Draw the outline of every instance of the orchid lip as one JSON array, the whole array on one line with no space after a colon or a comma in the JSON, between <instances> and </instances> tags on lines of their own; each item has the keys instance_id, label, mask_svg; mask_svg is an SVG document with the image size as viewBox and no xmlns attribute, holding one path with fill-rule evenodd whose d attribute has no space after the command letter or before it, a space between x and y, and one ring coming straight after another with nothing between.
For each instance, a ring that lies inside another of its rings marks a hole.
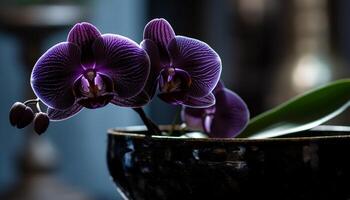
<instances>
[{"instance_id":1,"label":"orchid lip","mask_svg":"<svg viewBox=\"0 0 350 200\"><path fill-rule=\"evenodd\" d=\"M181 69L172 67L170 67L163 69L160 73L159 87L161 92L162 93L169 93L179 91L186 91L190 88L192 81L190 75L185 71Z\"/></svg>"},{"instance_id":2,"label":"orchid lip","mask_svg":"<svg viewBox=\"0 0 350 200\"><path fill-rule=\"evenodd\" d=\"M162 92L158 94L158 97L164 101L170 104L175 105L181 105L187 98L187 93L183 91L175 91L173 92Z\"/></svg>"},{"instance_id":3,"label":"orchid lip","mask_svg":"<svg viewBox=\"0 0 350 200\"><path fill-rule=\"evenodd\" d=\"M113 99L114 95L114 94L109 93L94 97L82 98L78 99L78 103L86 108L90 109L94 109L103 107L105 106Z\"/></svg>"},{"instance_id":4,"label":"orchid lip","mask_svg":"<svg viewBox=\"0 0 350 200\"><path fill-rule=\"evenodd\" d=\"M160 92L158 95L159 99L160 98L164 101L169 103L173 105L180 105L184 103L182 102L185 102L187 98L188 90L190 88L192 81L190 75L184 70L177 68L171 67L167 67L160 72L159 85Z\"/></svg>"},{"instance_id":5,"label":"orchid lip","mask_svg":"<svg viewBox=\"0 0 350 200\"><path fill-rule=\"evenodd\" d=\"M93 109L105 106L113 99L114 95L114 86L112 79L108 76L98 72L94 69L87 69L74 83L74 93L77 99L77 103L87 108Z\"/></svg>"}]
</instances>

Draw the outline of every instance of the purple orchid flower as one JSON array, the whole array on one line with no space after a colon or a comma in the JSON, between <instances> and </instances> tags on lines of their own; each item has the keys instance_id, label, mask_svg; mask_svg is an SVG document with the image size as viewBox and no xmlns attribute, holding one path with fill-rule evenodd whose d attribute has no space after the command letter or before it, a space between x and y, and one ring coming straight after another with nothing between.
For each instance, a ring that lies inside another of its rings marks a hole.
<instances>
[{"instance_id":1,"label":"purple orchid flower","mask_svg":"<svg viewBox=\"0 0 350 200\"><path fill-rule=\"evenodd\" d=\"M70 31L66 42L59 43L51 48L39 58L33 69L31 76L31 85L35 93L40 99L45 104L49 107L47 112L51 120L61 120L72 116L80 111L83 107L91 109L99 108L111 103L121 106L139 106L128 100L128 99L138 95L144 87L149 73L150 67L149 58L147 54L138 44L127 38L119 35L111 34L107 34L101 35L100 31L93 25L85 22L76 24Z\"/></svg>"},{"instance_id":2,"label":"purple orchid flower","mask_svg":"<svg viewBox=\"0 0 350 200\"><path fill-rule=\"evenodd\" d=\"M215 98L212 91L219 80L221 72L221 61L219 55L209 46L203 42L192 38L181 36L176 36L174 31L170 24L164 19L153 19L144 27L144 39L141 44L142 48L146 50L151 60L151 71L146 85L142 93L136 97L129 100L144 103L152 99L155 94L158 86L159 88L158 97L168 103L175 105L183 105L191 107L199 107L197 108L212 106L215 102Z\"/></svg>"},{"instance_id":3,"label":"purple orchid flower","mask_svg":"<svg viewBox=\"0 0 350 200\"><path fill-rule=\"evenodd\" d=\"M237 136L245 127L249 120L249 111L245 103L237 94L226 88L224 86L220 81L213 92L215 96L216 100L216 104L210 107L197 109L195 108L183 107L182 112L182 118L189 128L197 130L203 130L209 137L220 138L229 138Z\"/></svg>"}]
</instances>

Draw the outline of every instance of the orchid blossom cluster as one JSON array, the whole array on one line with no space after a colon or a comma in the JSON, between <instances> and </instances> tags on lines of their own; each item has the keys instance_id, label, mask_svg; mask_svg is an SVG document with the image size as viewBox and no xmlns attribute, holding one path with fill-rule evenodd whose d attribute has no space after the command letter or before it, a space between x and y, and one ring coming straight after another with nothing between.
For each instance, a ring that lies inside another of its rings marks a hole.
<instances>
[{"instance_id":1,"label":"orchid blossom cluster","mask_svg":"<svg viewBox=\"0 0 350 200\"><path fill-rule=\"evenodd\" d=\"M142 108L152 100L156 94L162 100L172 105L182 105L182 118L189 128L201 129L210 137L232 137L238 134L246 125L249 119L249 114L247 106L239 96L226 88L219 82L222 68L220 57L210 46L203 42L192 38L176 35L171 25L164 19L153 19L144 27L143 41L139 44L126 37L115 34L102 34L94 25L85 22L76 24L70 31L66 41L55 45L45 52L38 60L34 66L31 76L31 86L37 98L22 103L17 101L10 110L10 121L13 126L22 128L33 122L35 131L40 135L47 130L50 121L66 120L76 114L84 108L95 109L102 107L110 103L119 106L133 108L140 116L151 134L161 134L159 128L147 117ZM41 111L40 102L47 106L46 112ZM32 110L31 104L36 105L36 112Z\"/></svg>"}]
</instances>

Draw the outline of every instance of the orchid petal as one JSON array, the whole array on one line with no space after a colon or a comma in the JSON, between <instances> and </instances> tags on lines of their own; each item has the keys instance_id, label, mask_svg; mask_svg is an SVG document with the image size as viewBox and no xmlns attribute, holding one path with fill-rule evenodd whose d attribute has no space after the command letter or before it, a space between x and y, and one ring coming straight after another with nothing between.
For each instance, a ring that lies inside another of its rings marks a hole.
<instances>
[{"instance_id":1,"label":"orchid petal","mask_svg":"<svg viewBox=\"0 0 350 200\"><path fill-rule=\"evenodd\" d=\"M187 96L187 92L181 91L177 91L173 92L169 92L159 93L158 96L160 99L172 105L182 105L185 100L186 100Z\"/></svg>"},{"instance_id":2,"label":"orchid petal","mask_svg":"<svg viewBox=\"0 0 350 200\"><path fill-rule=\"evenodd\" d=\"M192 84L189 90L189 95L196 97L202 97L208 95L214 88L218 83L221 72L221 61L219 55L210 47L205 43L201 41L194 39L182 36L176 36L169 44L168 49L170 54L172 65L177 68L180 68L188 72L191 76Z\"/></svg>"},{"instance_id":3,"label":"orchid petal","mask_svg":"<svg viewBox=\"0 0 350 200\"><path fill-rule=\"evenodd\" d=\"M214 105L215 103L215 98L213 94L211 92L210 94L204 97L200 97L196 98L192 97L189 96L186 100L187 101L184 101L182 105L189 107L196 108L206 108Z\"/></svg>"},{"instance_id":4,"label":"orchid petal","mask_svg":"<svg viewBox=\"0 0 350 200\"><path fill-rule=\"evenodd\" d=\"M225 86L222 80L219 80L219 81L215 87L213 91L214 94L217 92L222 90L225 89Z\"/></svg>"},{"instance_id":5,"label":"orchid petal","mask_svg":"<svg viewBox=\"0 0 350 200\"><path fill-rule=\"evenodd\" d=\"M147 53L150 59L150 71L144 90L148 95L151 100L154 97L157 87L159 75L161 70L160 59L158 49L156 45L153 41L147 39L142 41L140 45L142 49L144 49Z\"/></svg>"},{"instance_id":6,"label":"orchid petal","mask_svg":"<svg viewBox=\"0 0 350 200\"><path fill-rule=\"evenodd\" d=\"M205 115L202 119L202 126L204 130L204 132L208 135L210 135L213 121L214 117L214 114L207 114L209 115Z\"/></svg>"},{"instance_id":7,"label":"orchid petal","mask_svg":"<svg viewBox=\"0 0 350 200\"><path fill-rule=\"evenodd\" d=\"M48 116L51 121L58 121L67 119L74 116L75 115L82 110L83 107L82 106L78 104L75 104L69 108L65 110L59 110L52 108L48 108L47 111Z\"/></svg>"},{"instance_id":8,"label":"orchid petal","mask_svg":"<svg viewBox=\"0 0 350 200\"><path fill-rule=\"evenodd\" d=\"M181 112L181 117L182 121L186 123L187 127L188 127L192 130L203 130L202 123L202 117L205 113L204 109L199 109L188 107L184 107L183 105Z\"/></svg>"},{"instance_id":9,"label":"orchid petal","mask_svg":"<svg viewBox=\"0 0 350 200\"><path fill-rule=\"evenodd\" d=\"M137 107L141 107L145 105L150 102L151 99L147 93L148 92L142 91L139 94L133 97L129 98L120 98L117 96L114 97L111 101L111 103L116 105L118 106L135 108Z\"/></svg>"},{"instance_id":10,"label":"orchid petal","mask_svg":"<svg viewBox=\"0 0 350 200\"><path fill-rule=\"evenodd\" d=\"M209 135L211 137L216 137L220 138L233 137L237 135L244 129L247 124L249 120L249 112L246 104L237 94L233 92L228 89L225 89L220 91L215 94L217 104L215 107L216 109L212 123Z\"/></svg>"},{"instance_id":11,"label":"orchid petal","mask_svg":"<svg viewBox=\"0 0 350 200\"><path fill-rule=\"evenodd\" d=\"M78 47L71 43L64 42L56 45L51 48L39 58L33 69L31 76L31 85L34 92L42 101L44 103L50 107L57 109L63 110L68 108L74 104L75 100L72 87L74 81L80 74L82 69L80 63L80 57L81 53Z\"/></svg>"},{"instance_id":12,"label":"orchid petal","mask_svg":"<svg viewBox=\"0 0 350 200\"><path fill-rule=\"evenodd\" d=\"M97 38L101 36L101 34L99 30L93 25L89 23L84 22L82 23L77 23L70 31L67 38L67 41L75 44L80 47L82 53L81 56L81 60L82 64L86 67L93 67L93 56L92 47L93 43Z\"/></svg>"},{"instance_id":13,"label":"orchid petal","mask_svg":"<svg viewBox=\"0 0 350 200\"><path fill-rule=\"evenodd\" d=\"M144 39L149 39L153 41L157 46L158 47L161 60L164 63L169 63L169 53L168 55L167 47L170 41L175 37L175 33L169 22L162 18L158 19L154 19L152 20L145 26L143 35Z\"/></svg>"},{"instance_id":14,"label":"orchid petal","mask_svg":"<svg viewBox=\"0 0 350 200\"><path fill-rule=\"evenodd\" d=\"M105 74L112 78L114 85L114 89L117 95L121 98L130 98L138 94L144 87L149 74L150 66L150 62L147 54L138 44L127 38L119 35L107 34L97 39L94 44L93 47L94 54L96 59L96 63L95 67L97 71Z\"/></svg>"}]
</instances>

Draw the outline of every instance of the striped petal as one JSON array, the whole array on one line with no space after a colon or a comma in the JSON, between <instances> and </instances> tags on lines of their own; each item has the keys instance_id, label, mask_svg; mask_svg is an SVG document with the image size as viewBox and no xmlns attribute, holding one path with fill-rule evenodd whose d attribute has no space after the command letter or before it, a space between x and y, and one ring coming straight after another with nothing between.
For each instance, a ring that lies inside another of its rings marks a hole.
<instances>
[{"instance_id":1,"label":"striped petal","mask_svg":"<svg viewBox=\"0 0 350 200\"><path fill-rule=\"evenodd\" d=\"M189 107L196 108L206 108L214 105L215 103L215 98L213 94L211 92L210 94L204 97L197 97L199 98L189 97L185 100L182 105Z\"/></svg>"},{"instance_id":2,"label":"striped petal","mask_svg":"<svg viewBox=\"0 0 350 200\"><path fill-rule=\"evenodd\" d=\"M84 22L82 23L77 23L70 31L67 38L67 41L75 44L80 47L82 53L81 56L81 60L82 64L88 68L93 66L94 61L93 57L92 46L94 42L97 38L101 36L100 32L96 27L89 23Z\"/></svg>"},{"instance_id":3,"label":"striped petal","mask_svg":"<svg viewBox=\"0 0 350 200\"><path fill-rule=\"evenodd\" d=\"M107 75L113 79L116 95L121 98L130 98L137 95L144 87L149 74L150 66L150 62L147 54L138 44L127 38L119 35L107 34L97 39L94 44L93 49L96 60L95 70L99 72Z\"/></svg>"},{"instance_id":4,"label":"striped petal","mask_svg":"<svg viewBox=\"0 0 350 200\"><path fill-rule=\"evenodd\" d=\"M146 92L150 99L149 100L153 98L155 94L158 84L159 75L161 70L160 59L158 49L154 42L153 41L147 39L142 41L140 45L142 49L144 49L147 53L150 59L150 72L145 86L143 90L144 91Z\"/></svg>"},{"instance_id":5,"label":"striped petal","mask_svg":"<svg viewBox=\"0 0 350 200\"><path fill-rule=\"evenodd\" d=\"M118 106L135 108L137 107L141 107L145 105L150 102L151 98L149 96L145 91L141 91L139 94L133 97L129 98L121 98L117 96L113 96L115 97L111 100L111 104L112 103Z\"/></svg>"},{"instance_id":6,"label":"striped petal","mask_svg":"<svg viewBox=\"0 0 350 200\"><path fill-rule=\"evenodd\" d=\"M152 20L145 26L144 31L144 39L148 39L154 41L157 46L159 50L160 57L163 64L168 63L170 62L169 55L167 49L167 47L170 41L175 37L175 33L173 29L169 23L168 23L165 19L162 18L158 19L154 19Z\"/></svg>"},{"instance_id":7,"label":"striped petal","mask_svg":"<svg viewBox=\"0 0 350 200\"><path fill-rule=\"evenodd\" d=\"M64 42L56 45L51 48L39 58L33 69L31 76L31 85L33 90L37 97L41 99L43 103L50 107L61 110L67 109L73 105L75 101L75 97L73 93L73 83L76 78L82 73L82 69L80 63L80 57L81 53L79 47L71 43Z\"/></svg>"},{"instance_id":8,"label":"striped petal","mask_svg":"<svg viewBox=\"0 0 350 200\"><path fill-rule=\"evenodd\" d=\"M83 107L82 106L78 104L75 104L69 108L65 110L59 110L51 108L48 108L47 111L48 116L51 121L58 121L67 119L75 115L82 110Z\"/></svg>"},{"instance_id":9,"label":"striped petal","mask_svg":"<svg viewBox=\"0 0 350 200\"><path fill-rule=\"evenodd\" d=\"M170 54L171 60L173 67L180 68L186 71L190 74L192 81L191 87L189 89L189 95L196 97L203 97L209 94L214 88L217 84L219 80L221 73L221 61L219 55L210 47L205 43L198 40L182 36L176 36L169 44L168 49Z\"/></svg>"}]
</instances>

